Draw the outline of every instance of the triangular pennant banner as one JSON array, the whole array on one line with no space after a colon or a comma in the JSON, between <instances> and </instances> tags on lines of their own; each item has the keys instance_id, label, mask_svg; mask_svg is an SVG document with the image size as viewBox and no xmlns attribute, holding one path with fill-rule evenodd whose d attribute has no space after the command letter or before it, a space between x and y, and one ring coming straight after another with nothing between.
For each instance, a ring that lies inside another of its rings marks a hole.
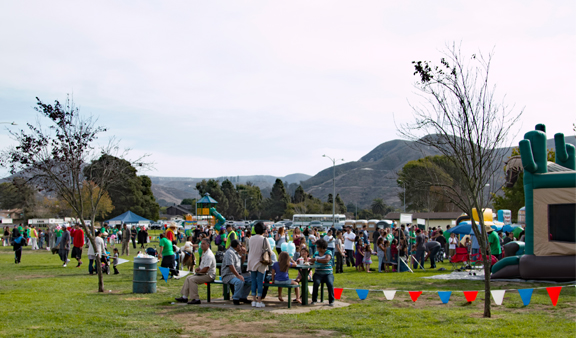
<instances>
[{"instance_id":1,"label":"triangular pennant banner","mask_svg":"<svg viewBox=\"0 0 576 338\"><path fill-rule=\"evenodd\" d=\"M556 287L547 287L546 289L549 295L552 302L553 306L556 306L562 287L560 286Z\"/></svg>"},{"instance_id":2,"label":"triangular pennant banner","mask_svg":"<svg viewBox=\"0 0 576 338\"><path fill-rule=\"evenodd\" d=\"M452 292L450 291L439 291L438 294L443 304L447 304L448 303Z\"/></svg>"},{"instance_id":3,"label":"triangular pennant banner","mask_svg":"<svg viewBox=\"0 0 576 338\"><path fill-rule=\"evenodd\" d=\"M409 291L410 296L413 302L416 302L419 297L422 293L422 291Z\"/></svg>"},{"instance_id":4,"label":"triangular pennant banner","mask_svg":"<svg viewBox=\"0 0 576 338\"><path fill-rule=\"evenodd\" d=\"M518 293L519 292L523 302L524 306L526 306L530 304L532 295L533 293L533 289L518 289Z\"/></svg>"},{"instance_id":5,"label":"triangular pennant banner","mask_svg":"<svg viewBox=\"0 0 576 338\"><path fill-rule=\"evenodd\" d=\"M341 298L341 296L343 292L343 288L334 288L334 297L336 300L340 300Z\"/></svg>"},{"instance_id":6,"label":"triangular pennant banner","mask_svg":"<svg viewBox=\"0 0 576 338\"><path fill-rule=\"evenodd\" d=\"M498 305L502 305L503 299L504 296L506 291L504 290L491 290L491 294L493 298L495 303Z\"/></svg>"},{"instance_id":7,"label":"triangular pennant banner","mask_svg":"<svg viewBox=\"0 0 576 338\"><path fill-rule=\"evenodd\" d=\"M369 292L369 290L361 289L356 289L356 291L360 299L361 300L362 300L366 299Z\"/></svg>"},{"instance_id":8,"label":"triangular pennant banner","mask_svg":"<svg viewBox=\"0 0 576 338\"><path fill-rule=\"evenodd\" d=\"M163 278L166 282L166 284L169 276L170 269L169 268L159 267L161 273Z\"/></svg>"},{"instance_id":9,"label":"triangular pennant banner","mask_svg":"<svg viewBox=\"0 0 576 338\"><path fill-rule=\"evenodd\" d=\"M463 291L465 297L468 302L470 303L476 300L476 299L478 292L479 291Z\"/></svg>"},{"instance_id":10,"label":"triangular pennant banner","mask_svg":"<svg viewBox=\"0 0 576 338\"><path fill-rule=\"evenodd\" d=\"M395 296L396 290L388 291L389 290L385 290L383 291L385 296L387 300L393 300Z\"/></svg>"},{"instance_id":11,"label":"triangular pennant banner","mask_svg":"<svg viewBox=\"0 0 576 338\"><path fill-rule=\"evenodd\" d=\"M117 265L118 265L129 262L130 261L125 259L119 258L118 257L118 261Z\"/></svg>"},{"instance_id":12,"label":"triangular pennant banner","mask_svg":"<svg viewBox=\"0 0 576 338\"><path fill-rule=\"evenodd\" d=\"M179 272L178 276L174 276L175 279L179 279L184 277L191 273L190 271L179 270Z\"/></svg>"},{"instance_id":13,"label":"triangular pennant banner","mask_svg":"<svg viewBox=\"0 0 576 338\"><path fill-rule=\"evenodd\" d=\"M313 293L313 286L308 286L309 294L312 295Z\"/></svg>"}]
</instances>

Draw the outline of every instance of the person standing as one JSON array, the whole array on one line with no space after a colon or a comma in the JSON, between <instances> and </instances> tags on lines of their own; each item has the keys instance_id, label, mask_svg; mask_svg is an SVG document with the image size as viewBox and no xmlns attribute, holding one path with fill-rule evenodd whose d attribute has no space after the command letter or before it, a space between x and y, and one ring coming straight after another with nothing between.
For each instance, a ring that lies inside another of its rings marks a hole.
<instances>
[{"instance_id":1,"label":"person standing","mask_svg":"<svg viewBox=\"0 0 576 338\"><path fill-rule=\"evenodd\" d=\"M347 267L350 267L350 265L355 266L354 253L354 244L356 236L352 231L351 227L349 225L346 230L347 232L343 235L344 241L344 247L346 254L346 263Z\"/></svg>"},{"instance_id":2,"label":"person standing","mask_svg":"<svg viewBox=\"0 0 576 338\"><path fill-rule=\"evenodd\" d=\"M422 233L421 229L418 228L416 231L416 253L415 255L416 261L413 266L414 269L417 269L418 265L417 262L419 262L420 266L423 270L426 249L425 246L425 239L423 234Z\"/></svg>"},{"instance_id":3,"label":"person standing","mask_svg":"<svg viewBox=\"0 0 576 338\"><path fill-rule=\"evenodd\" d=\"M133 225L130 230L130 239L132 243L133 249L136 249L136 238L138 230L136 226L134 225Z\"/></svg>"},{"instance_id":4,"label":"person standing","mask_svg":"<svg viewBox=\"0 0 576 338\"><path fill-rule=\"evenodd\" d=\"M97 256L98 257L102 257L106 250L103 237L108 235L104 230L104 227L100 230L96 231L96 236L94 241L95 243L96 249L93 247L91 242L89 242L88 256L89 260L89 265L88 267L89 271L89 275L93 275L95 270L97 269L97 266L93 266Z\"/></svg>"},{"instance_id":5,"label":"person standing","mask_svg":"<svg viewBox=\"0 0 576 338\"><path fill-rule=\"evenodd\" d=\"M129 242L131 238L131 232L129 228L128 228L126 224L123 224L122 237L122 250L121 254L124 255L124 254L129 255Z\"/></svg>"},{"instance_id":6,"label":"person standing","mask_svg":"<svg viewBox=\"0 0 576 338\"><path fill-rule=\"evenodd\" d=\"M251 275L251 292L253 299L251 306L261 308L266 306L262 302L264 278L268 269L268 265L262 263L261 259L264 253L267 252L272 256L272 251L269 243L266 237L262 236L265 232L265 225L261 222L257 222L254 226L255 235L250 238L250 250L248 256L247 267L247 271L250 271Z\"/></svg>"},{"instance_id":7,"label":"person standing","mask_svg":"<svg viewBox=\"0 0 576 338\"><path fill-rule=\"evenodd\" d=\"M170 269L170 276L178 276L179 272L175 268L176 264L175 260L175 256L173 247L173 243L166 238L164 234L160 234L160 239L159 243L160 251L158 256L161 260L161 267L168 268Z\"/></svg>"},{"instance_id":8,"label":"person standing","mask_svg":"<svg viewBox=\"0 0 576 338\"><path fill-rule=\"evenodd\" d=\"M39 249L44 249L44 248L45 232L40 229L38 231L39 245Z\"/></svg>"},{"instance_id":9,"label":"person standing","mask_svg":"<svg viewBox=\"0 0 576 338\"><path fill-rule=\"evenodd\" d=\"M331 228L323 238L325 242L326 241L328 246L328 250L329 250L333 253L332 256L332 261L331 263L333 267L334 265L334 255L335 251L336 241L331 230Z\"/></svg>"},{"instance_id":10,"label":"person standing","mask_svg":"<svg viewBox=\"0 0 576 338\"><path fill-rule=\"evenodd\" d=\"M140 248L143 249L144 249L146 243L148 238L148 233L146 227L143 227L138 233L138 243L140 244Z\"/></svg>"},{"instance_id":11,"label":"person standing","mask_svg":"<svg viewBox=\"0 0 576 338\"><path fill-rule=\"evenodd\" d=\"M238 238L236 233L233 228L231 224L227 224L226 229L225 245L225 249L229 249L231 244L232 240L237 240Z\"/></svg>"},{"instance_id":12,"label":"person standing","mask_svg":"<svg viewBox=\"0 0 576 338\"><path fill-rule=\"evenodd\" d=\"M500 239L496 231L489 226L488 225L485 227L488 235L488 243L489 241L491 255L495 256L499 261L502 258L501 255L501 250Z\"/></svg>"},{"instance_id":13,"label":"person standing","mask_svg":"<svg viewBox=\"0 0 576 338\"><path fill-rule=\"evenodd\" d=\"M216 260L210 248L210 243L207 239L203 239L201 243L202 250L203 252L200 265L195 271L195 275L188 276L184 282L181 291L182 296L175 300L179 302L186 302L189 304L202 304L198 292L198 284L209 283L214 281L216 273Z\"/></svg>"},{"instance_id":14,"label":"person standing","mask_svg":"<svg viewBox=\"0 0 576 338\"><path fill-rule=\"evenodd\" d=\"M13 247L13 250L15 254L15 264L20 264L21 260L22 251L22 247L24 244L24 239L20 232L17 228L14 228L12 232L11 242Z\"/></svg>"},{"instance_id":15,"label":"person standing","mask_svg":"<svg viewBox=\"0 0 576 338\"><path fill-rule=\"evenodd\" d=\"M281 245L288 242L288 235L285 231L284 227L279 227L278 232L275 236L276 246L276 250L278 254L278 255L282 252Z\"/></svg>"},{"instance_id":16,"label":"person standing","mask_svg":"<svg viewBox=\"0 0 576 338\"><path fill-rule=\"evenodd\" d=\"M62 227L58 226L57 226L54 232L55 240L54 247L58 247L62 238Z\"/></svg>"},{"instance_id":17,"label":"person standing","mask_svg":"<svg viewBox=\"0 0 576 338\"><path fill-rule=\"evenodd\" d=\"M37 250L39 249L38 244L38 234L36 230L34 224L30 229L29 231L30 235L30 240L31 250Z\"/></svg>"},{"instance_id":18,"label":"person standing","mask_svg":"<svg viewBox=\"0 0 576 338\"><path fill-rule=\"evenodd\" d=\"M458 242L457 238L456 240L456 235L453 233L451 233L449 239L449 256L452 257L455 255L456 250Z\"/></svg>"},{"instance_id":19,"label":"person standing","mask_svg":"<svg viewBox=\"0 0 576 338\"><path fill-rule=\"evenodd\" d=\"M6 226L4 230L3 237L3 246L9 246L10 240L10 231L8 226Z\"/></svg>"},{"instance_id":20,"label":"person standing","mask_svg":"<svg viewBox=\"0 0 576 338\"><path fill-rule=\"evenodd\" d=\"M62 261L64 262L63 267L66 267L68 262L69 262L68 255L70 248L70 243L71 239L70 234L67 230L66 226L62 226L62 232L59 249L59 254Z\"/></svg>"},{"instance_id":21,"label":"person standing","mask_svg":"<svg viewBox=\"0 0 576 338\"><path fill-rule=\"evenodd\" d=\"M337 230L336 234L337 238L336 239L335 253L336 259L336 269L335 273L343 273L343 259L346 255L343 246L343 241L342 232Z\"/></svg>"},{"instance_id":22,"label":"person standing","mask_svg":"<svg viewBox=\"0 0 576 338\"><path fill-rule=\"evenodd\" d=\"M71 231L71 235L73 239L73 242L72 257L76 259L78 263L76 267L77 268L81 266L83 264L81 260L82 254L82 249L85 243L84 238L84 232L81 228L80 224L76 223L74 227L75 228Z\"/></svg>"}]
</instances>

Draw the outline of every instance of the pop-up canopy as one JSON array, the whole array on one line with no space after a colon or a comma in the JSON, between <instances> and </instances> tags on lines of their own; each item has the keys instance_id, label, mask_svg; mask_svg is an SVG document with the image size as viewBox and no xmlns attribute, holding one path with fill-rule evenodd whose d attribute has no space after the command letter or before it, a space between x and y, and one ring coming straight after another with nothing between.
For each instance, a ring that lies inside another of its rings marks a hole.
<instances>
[{"instance_id":1,"label":"pop-up canopy","mask_svg":"<svg viewBox=\"0 0 576 338\"><path fill-rule=\"evenodd\" d=\"M128 211L118 216L107 221L105 222L112 222L117 224L120 223L132 223L147 222L151 222L151 221L134 213L130 212L132 211Z\"/></svg>"}]
</instances>

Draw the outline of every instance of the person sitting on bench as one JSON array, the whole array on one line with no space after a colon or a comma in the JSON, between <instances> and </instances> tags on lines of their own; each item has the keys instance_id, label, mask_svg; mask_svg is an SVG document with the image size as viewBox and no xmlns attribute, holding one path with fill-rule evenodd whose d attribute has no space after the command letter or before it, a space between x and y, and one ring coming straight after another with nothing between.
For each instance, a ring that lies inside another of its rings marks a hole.
<instances>
[{"instance_id":1,"label":"person sitting on bench","mask_svg":"<svg viewBox=\"0 0 576 338\"><path fill-rule=\"evenodd\" d=\"M195 275L189 276L185 280L181 290L182 296L175 300L179 302L186 302L189 304L201 304L198 293L198 284L210 283L214 281L216 273L216 261L214 255L210 249L210 242L206 239L202 239L201 246L203 252L200 265L195 271Z\"/></svg>"},{"instance_id":2,"label":"person sitting on bench","mask_svg":"<svg viewBox=\"0 0 576 338\"><path fill-rule=\"evenodd\" d=\"M246 250L240 243L238 240L231 240L230 247L225 253L223 258L221 274L223 283L229 284L234 286L233 301L234 305L239 305L242 303L252 303L247 298L251 289L251 280L249 276L245 277L241 275L241 269L246 256Z\"/></svg>"}]
</instances>

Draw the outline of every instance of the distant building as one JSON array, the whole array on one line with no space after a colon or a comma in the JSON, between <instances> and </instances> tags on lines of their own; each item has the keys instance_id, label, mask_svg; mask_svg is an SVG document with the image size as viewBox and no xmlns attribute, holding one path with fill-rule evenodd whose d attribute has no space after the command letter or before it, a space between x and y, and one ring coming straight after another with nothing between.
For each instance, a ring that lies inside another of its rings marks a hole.
<instances>
[{"instance_id":1,"label":"distant building","mask_svg":"<svg viewBox=\"0 0 576 338\"><path fill-rule=\"evenodd\" d=\"M186 205L172 205L174 206L167 207L166 212L167 215L174 216L183 216L194 213L192 210L192 206Z\"/></svg>"},{"instance_id":2,"label":"distant building","mask_svg":"<svg viewBox=\"0 0 576 338\"><path fill-rule=\"evenodd\" d=\"M6 219L12 219L13 224L14 223L22 223L24 222L23 215L23 210L21 209L3 209L5 210L0 210L0 217Z\"/></svg>"},{"instance_id":3,"label":"distant building","mask_svg":"<svg viewBox=\"0 0 576 338\"><path fill-rule=\"evenodd\" d=\"M423 219L427 230L428 228L441 226L445 230L447 225L453 226L457 218L463 214L463 212L421 212L413 213L407 212L401 214L412 214L412 224L416 224L418 219ZM390 212L385 217L386 220L394 220L398 224L400 224L400 213L396 212Z\"/></svg>"}]
</instances>

